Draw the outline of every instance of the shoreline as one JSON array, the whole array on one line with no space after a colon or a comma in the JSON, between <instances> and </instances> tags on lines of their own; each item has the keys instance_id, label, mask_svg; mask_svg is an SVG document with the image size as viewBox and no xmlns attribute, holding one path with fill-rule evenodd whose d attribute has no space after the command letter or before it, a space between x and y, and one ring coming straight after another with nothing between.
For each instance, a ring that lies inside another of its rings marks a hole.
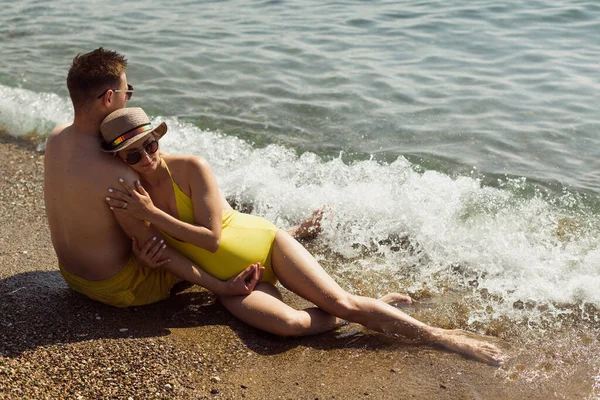
<instances>
[{"instance_id":1,"label":"shoreline","mask_svg":"<svg viewBox=\"0 0 600 400\"><path fill-rule=\"evenodd\" d=\"M401 398L434 399L476 398L495 399L517 398L542 399L558 397L593 398L593 381L573 358L574 375L558 375L550 379L536 379L519 372L521 361L517 360L499 369L430 346L419 346L350 325L339 331L306 338L279 338L248 327L228 314L209 292L194 286L180 291L167 300L153 305L122 310L96 303L68 289L58 270L47 227L43 204L43 155L37 152L35 143L0 134L0 216L3 222L0 230L0 398L171 398L175 399L222 398L275 399L280 398L341 399L350 398L395 399ZM295 306L307 304L285 290L284 297Z\"/></svg>"}]
</instances>

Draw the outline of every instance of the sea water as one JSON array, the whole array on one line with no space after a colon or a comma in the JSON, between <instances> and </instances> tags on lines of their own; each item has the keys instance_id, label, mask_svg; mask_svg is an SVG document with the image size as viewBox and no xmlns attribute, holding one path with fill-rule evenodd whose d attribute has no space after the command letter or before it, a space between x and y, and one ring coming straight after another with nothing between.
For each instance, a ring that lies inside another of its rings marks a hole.
<instances>
[{"instance_id":1,"label":"sea water","mask_svg":"<svg viewBox=\"0 0 600 400\"><path fill-rule=\"evenodd\" d=\"M422 300L417 316L428 322L493 334L524 345L542 345L551 331L563 361L574 357L586 365L591 391L600 368L597 353L600 295L600 176L598 169L600 134L600 43L600 4L593 1L418 1L134 1L45 2L4 0L0 23L0 128L13 136L24 136L41 144L54 124L73 119L65 79L72 57L101 46L121 52L129 58L128 80L136 89L129 105L143 107L155 122L166 121L170 130L161 143L168 152L198 154L208 159L227 198L286 229L326 204L322 235L309 247L323 265L346 289L374 296L400 289ZM551 375L537 358L524 369L507 369L507 376L536 377Z\"/></svg>"}]
</instances>

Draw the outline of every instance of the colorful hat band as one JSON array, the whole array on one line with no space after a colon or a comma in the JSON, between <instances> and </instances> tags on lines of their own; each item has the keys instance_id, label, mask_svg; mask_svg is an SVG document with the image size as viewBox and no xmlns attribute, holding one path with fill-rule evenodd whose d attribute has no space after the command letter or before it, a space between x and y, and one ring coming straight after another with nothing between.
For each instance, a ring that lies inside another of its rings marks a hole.
<instances>
[{"instance_id":1,"label":"colorful hat band","mask_svg":"<svg viewBox=\"0 0 600 400\"><path fill-rule=\"evenodd\" d=\"M140 134L144 132L152 129L151 125L152 124L148 123L141 126L134 128L131 130L118 137L107 145L112 149L116 148L119 145L125 141Z\"/></svg>"}]
</instances>

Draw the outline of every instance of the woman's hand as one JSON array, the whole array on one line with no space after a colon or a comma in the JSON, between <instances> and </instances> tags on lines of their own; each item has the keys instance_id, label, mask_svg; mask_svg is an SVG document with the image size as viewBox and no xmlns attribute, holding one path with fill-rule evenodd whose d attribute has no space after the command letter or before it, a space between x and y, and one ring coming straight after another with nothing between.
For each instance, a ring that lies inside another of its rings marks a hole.
<instances>
[{"instance_id":1,"label":"woman's hand","mask_svg":"<svg viewBox=\"0 0 600 400\"><path fill-rule=\"evenodd\" d=\"M253 291L255 286L260 281L263 272L265 268L260 265L260 263L256 263L251 265L239 274L231 278L225 282L223 293L218 293L218 295L223 296L248 295Z\"/></svg>"},{"instance_id":2,"label":"woman's hand","mask_svg":"<svg viewBox=\"0 0 600 400\"><path fill-rule=\"evenodd\" d=\"M109 205L111 210L118 213L127 213L135 218L148 221L156 209L149 195L138 180L135 183L135 188L129 187L121 178L119 181L125 190L125 192L113 188L109 188L110 195L106 197L106 201Z\"/></svg>"},{"instance_id":3,"label":"woman's hand","mask_svg":"<svg viewBox=\"0 0 600 400\"><path fill-rule=\"evenodd\" d=\"M132 249L137 259L150 268L157 268L171 261L170 259L161 259L166 246L163 239L159 240L154 236L152 239L148 240L144 246L140 248L135 238L132 239Z\"/></svg>"}]
</instances>

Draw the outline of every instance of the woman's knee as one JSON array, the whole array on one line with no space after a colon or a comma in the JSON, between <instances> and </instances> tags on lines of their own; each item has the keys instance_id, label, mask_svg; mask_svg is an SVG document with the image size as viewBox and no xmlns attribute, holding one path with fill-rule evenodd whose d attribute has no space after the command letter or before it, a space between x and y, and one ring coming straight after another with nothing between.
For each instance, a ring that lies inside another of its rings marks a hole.
<instances>
[{"instance_id":1,"label":"woman's knee","mask_svg":"<svg viewBox=\"0 0 600 400\"><path fill-rule=\"evenodd\" d=\"M348 320L352 320L353 318L360 309L360 300L357 296L347 293L345 293L340 295L331 303L332 309L330 313L340 318Z\"/></svg>"},{"instance_id":2,"label":"woman's knee","mask_svg":"<svg viewBox=\"0 0 600 400\"><path fill-rule=\"evenodd\" d=\"M286 337L301 336L305 335L310 327L310 319L308 315L301 311L295 311L291 312L288 312L280 316L275 324L272 324L269 330L273 334Z\"/></svg>"}]
</instances>

